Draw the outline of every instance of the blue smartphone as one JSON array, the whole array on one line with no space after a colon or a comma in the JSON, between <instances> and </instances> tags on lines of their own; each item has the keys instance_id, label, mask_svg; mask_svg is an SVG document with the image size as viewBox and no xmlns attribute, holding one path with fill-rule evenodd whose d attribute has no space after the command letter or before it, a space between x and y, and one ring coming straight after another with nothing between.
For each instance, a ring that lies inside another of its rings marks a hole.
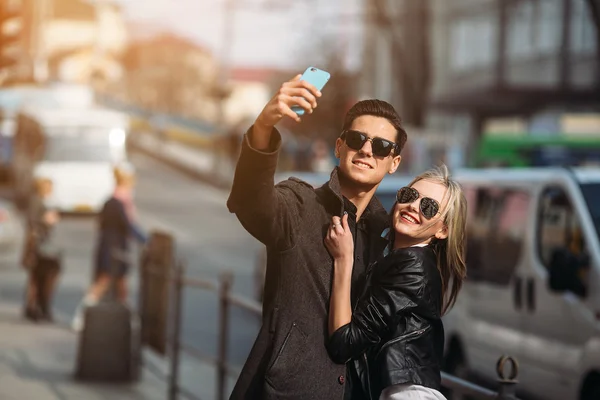
<instances>
[{"instance_id":1,"label":"blue smartphone","mask_svg":"<svg viewBox=\"0 0 600 400\"><path fill-rule=\"evenodd\" d=\"M330 78L330 74L327 72L319 69L315 67L308 67L303 74L300 79L305 81L311 84L321 91ZM292 106L291 108L296 114L300 115L304 115L305 111L302 107L298 106Z\"/></svg>"}]
</instances>

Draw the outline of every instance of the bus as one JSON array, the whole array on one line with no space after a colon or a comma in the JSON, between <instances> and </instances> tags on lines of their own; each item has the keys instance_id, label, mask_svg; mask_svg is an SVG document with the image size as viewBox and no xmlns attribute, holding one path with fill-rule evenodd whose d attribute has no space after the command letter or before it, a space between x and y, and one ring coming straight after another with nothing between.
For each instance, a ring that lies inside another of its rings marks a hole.
<instances>
[{"instance_id":1,"label":"bus","mask_svg":"<svg viewBox=\"0 0 600 400\"><path fill-rule=\"evenodd\" d=\"M594 136L590 135L580 136L576 135L544 136L521 135L517 136L485 135L481 138L475 161L477 166L530 167L563 166L581 166L600 165L600 132Z\"/></svg>"},{"instance_id":2,"label":"bus","mask_svg":"<svg viewBox=\"0 0 600 400\"><path fill-rule=\"evenodd\" d=\"M111 194L114 188L113 169L115 165L127 163L126 141L129 125L129 117L123 113L98 107L71 108L30 106L24 108L18 113L16 130L13 142L12 178L16 202L21 206L26 205L32 192L34 178L48 178L53 184L53 193L48 201L48 205L62 212L75 213L94 213L99 211L105 201Z\"/></svg>"}]
</instances>

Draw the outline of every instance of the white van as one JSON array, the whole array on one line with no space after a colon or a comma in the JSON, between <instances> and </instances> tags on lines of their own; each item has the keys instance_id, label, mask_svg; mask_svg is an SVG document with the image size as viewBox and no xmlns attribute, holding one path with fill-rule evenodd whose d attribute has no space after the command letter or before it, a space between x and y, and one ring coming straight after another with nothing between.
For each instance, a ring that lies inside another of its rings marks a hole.
<instances>
[{"instance_id":1,"label":"white van","mask_svg":"<svg viewBox=\"0 0 600 400\"><path fill-rule=\"evenodd\" d=\"M12 169L16 200L21 204L25 204L31 193L33 179L38 178L49 178L53 183L53 193L47 203L63 212L78 213L92 213L100 210L104 202L111 194L114 188L113 167L118 164L127 164L126 141L129 125L129 117L125 114L115 111L98 107L67 108L63 107L27 106L18 113L17 126L14 141L14 157Z\"/></svg>"},{"instance_id":2,"label":"white van","mask_svg":"<svg viewBox=\"0 0 600 400\"><path fill-rule=\"evenodd\" d=\"M513 356L519 362L518 389L522 396L543 400L600 400L600 169L578 169L546 168L540 169L457 170L455 177L463 184L469 203L467 267L468 277L455 306L444 319L446 334L446 349L445 368L448 372L468 379L477 378L489 381L496 381L496 362L502 354Z\"/></svg>"}]
</instances>

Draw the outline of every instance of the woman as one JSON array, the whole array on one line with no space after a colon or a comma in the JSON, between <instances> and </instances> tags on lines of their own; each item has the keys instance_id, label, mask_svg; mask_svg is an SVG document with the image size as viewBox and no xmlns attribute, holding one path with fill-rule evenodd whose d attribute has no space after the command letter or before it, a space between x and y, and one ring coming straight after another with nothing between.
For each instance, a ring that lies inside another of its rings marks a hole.
<instances>
[{"instance_id":1,"label":"woman","mask_svg":"<svg viewBox=\"0 0 600 400\"><path fill-rule=\"evenodd\" d=\"M29 203L27 218L27 236L22 263L24 267L28 269L28 281L26 291L26 301L24 313L26 318L35 321L41 320L52 321L51 301L61 265L61 250L53 239L53 229L59 218L58 213L54 210L47 208L46 201L53 191L52 183L49 179L39 178L34 181L35 191Z\"/></svg>"},{"instance_id":2,"label":"woman","mask_svg":"<svg viewBox=\"0 0 600 400\"><path fill-rule=\"evenodd\" d=\"M465 256L466 200L460 185L450 178L446 166L422 173L407 187L400 189L393 209L388 254L372 265L368 273L368 284L354 310L350 307L350 285L354 252L352 237L348 229L347 216L334 217L325 241L334 261L334 277L330 304L328 352L335 362L344 363L354 358L364 391L370 399L390 400L403 399L442 399L440 369L443 354L444 334L441 316L449 310L456 299L466 274Z\"/></svg>"},{"instance_id":3,"label":"woman","mask_svg":"<svg viewBox=\"0 0 600 400\"><path fill-rule=\"evenodd\" d=\"M105 203L99 215L99 235L95 255L95 262L94 281L76 312L72 325L74 330L81 330L83 326L83 308L97 303L109 290L114 278L116 288L117 298L125 304L128 296L127 283L127 276L129 268L127 257L129 246L128 240L132 237L142 243L146 243L146 237L136 224L136 212L133 200L133 187L135 182L133 170L123 167L118 167L113 170L116 184L113 195Z\"/></svg>"}]
</instances>

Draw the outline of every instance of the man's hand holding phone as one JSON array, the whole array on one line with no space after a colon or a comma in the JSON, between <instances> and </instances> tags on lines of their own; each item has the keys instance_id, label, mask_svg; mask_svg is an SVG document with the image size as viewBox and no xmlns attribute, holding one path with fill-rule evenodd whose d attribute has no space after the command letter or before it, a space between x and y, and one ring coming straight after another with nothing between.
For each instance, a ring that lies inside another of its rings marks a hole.
<instances>
[{"instance_id":1,"label":"man's hand holding phone","mask_svg":"<svg viewBox=\"0 0 600 400\"><path fill-rule=\"evenodd\" d=\"M298 122L302 121L300 116L292 110L292 106L300 106L306 113L311 114L317 106L317 98L321 97L321 92L315 86L308 82L300 79L301 75L299 74L291 80L283 83L273 98L269 101L255 121L252 138L252 146L257 149L266 149L269 143L272 130L274 126L286 116Z\"/></svg>"}]
</instances>

